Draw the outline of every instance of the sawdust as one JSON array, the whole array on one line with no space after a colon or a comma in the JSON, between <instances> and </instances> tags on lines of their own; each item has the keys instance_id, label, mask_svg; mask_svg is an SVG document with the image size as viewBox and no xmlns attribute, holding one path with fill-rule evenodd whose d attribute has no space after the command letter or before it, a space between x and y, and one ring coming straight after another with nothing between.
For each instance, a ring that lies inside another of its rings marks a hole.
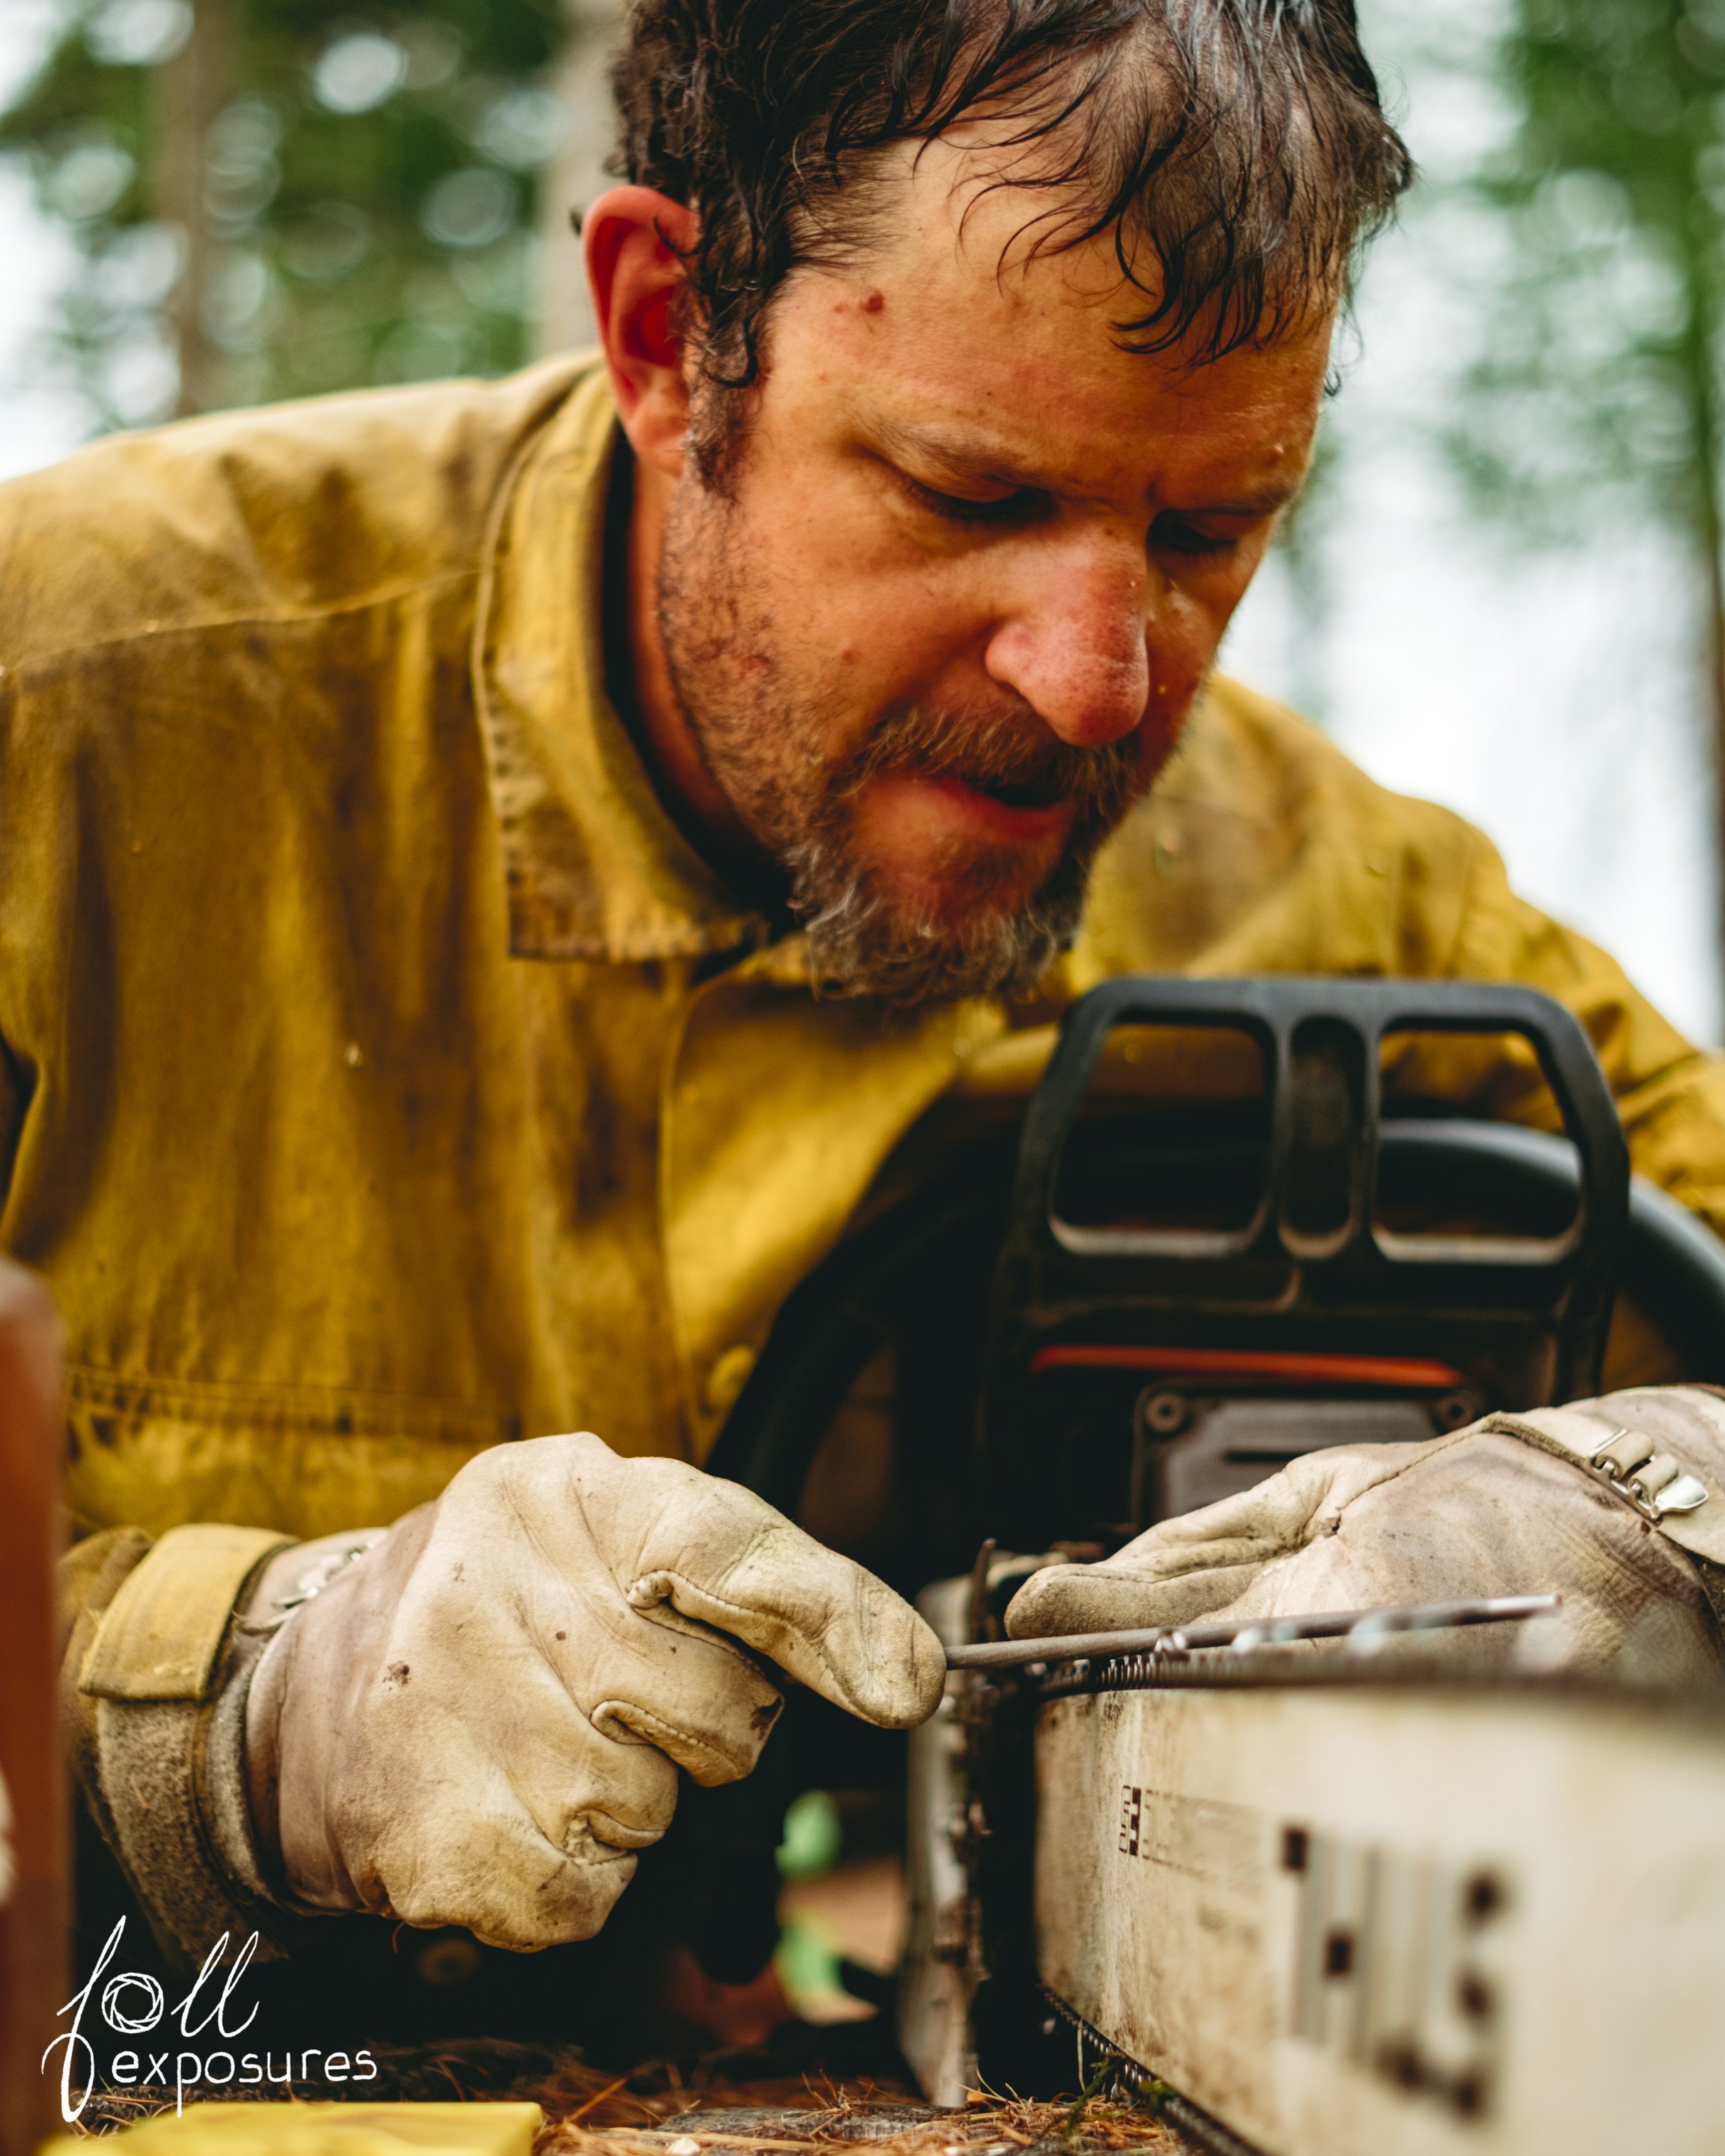
<instances>
[{"instance_id":1,"label":"sawdust","mask_svg":"<svg viewBox=\"0 0 1725 2156\"><path fill-rule=\"evenodd\" d=\"M561 2090L533 2091L548 2113L535 2156L751 2156L751 2152L804 2156L1176 2156L1189 2145L1149 2109L1093 2098L1048 2102L977 2095L961 2110L931 2111L909 2087L870 2081L711 2082L701 2089L675 2087L674 2070L661 2090L636 2091L633 2076L561 2102Z\"/></svg>"}]
</instances>

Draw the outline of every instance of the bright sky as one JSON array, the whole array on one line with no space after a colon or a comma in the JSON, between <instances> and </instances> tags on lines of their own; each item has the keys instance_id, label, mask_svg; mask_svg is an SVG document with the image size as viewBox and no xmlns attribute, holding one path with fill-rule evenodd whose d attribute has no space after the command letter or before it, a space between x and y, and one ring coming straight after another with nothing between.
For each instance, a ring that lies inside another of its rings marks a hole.
<instances>
[{"instance_id":1,"label":"bright sky","mask_svg":"<svg viewBox=\"0 0 1725 2156\"><path fill-rule=\"evenodd\" d=\"M1323 562L1326 600L1320 624L1296 603L1283 564L1273 560L1247 600L1224 653L1228 670L1291 701L1317 694L1335 737L1384 783L1451 805L1491 834L1524 895L1610 947L1677 1024L1708 1042L1722 1037L1722 1003L1714 920L1711 784L1697 707L1688 578L1656 534L1618 531L1564 557L1520 556L1465 514L1437 453L1415 423L1441 407L1476 331L1469 302L1444 265L1455 236L1416 210L1378 244L1358 310L1362 345L1332 417L1348 444L1346 488ZM9 305L0 316L0 476L44 464L75 445L84 424L80 406L33 357L67 260L65 241L33 211L21 175L0 168L0 259ZM1472 155L1502 121L1466 69L1432 62L1430 13L1415 0L1369 0L1362 9L1368 49L1394 87L1416 157L1438 172ZM0 102L27 74L58 0L0 0ZM1457 58L1491 30L1497 0L1447 0L1441 18Z\"/></svg>"}]
</instances>

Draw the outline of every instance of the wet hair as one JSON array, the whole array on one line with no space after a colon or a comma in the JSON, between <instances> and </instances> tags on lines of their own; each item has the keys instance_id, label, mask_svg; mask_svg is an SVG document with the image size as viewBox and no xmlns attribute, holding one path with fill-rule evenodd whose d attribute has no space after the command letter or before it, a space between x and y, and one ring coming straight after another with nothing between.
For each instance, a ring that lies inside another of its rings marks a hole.
<instances>
[{"instance_id":1,"label":"wet hair","mask_svg":"<svg viewBox=\"0 0 1725 2156\"><path fill-rule=\"evenodd\" d=\"M793 269L860 259L880 229L880 153L898 141L930 141L963 121L979 122L997 157L989 185L1037 190L1023 234L1029 253L1057 252L1109 234L1128 286L1143 296L1114 326L1124 348L1209 358L1276 336L1344 298L1359 246L1385 219L1413 176L1409 153L1382 110L1376 80L1360 48L1353 0L634 0L612 76L623 125L610 170L694 208L700 222L687 274L709 382L742 388L757 378L768 303Z\"/></svg>"}]
</instances>

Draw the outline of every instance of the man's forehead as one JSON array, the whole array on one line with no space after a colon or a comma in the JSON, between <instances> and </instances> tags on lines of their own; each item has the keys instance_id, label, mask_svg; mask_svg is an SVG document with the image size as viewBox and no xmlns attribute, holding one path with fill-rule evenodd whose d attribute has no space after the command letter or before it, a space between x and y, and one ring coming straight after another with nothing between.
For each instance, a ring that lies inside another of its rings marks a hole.
<instances>
[{"instance_id":1,"label":"man's forehead","mask_svg":"<svg viewBox=\"0 0 1725 2156\"><path fill-rule=\"evenodd\" d=\"M1220 357L1123 350L1118 327L1122 311L1142 312L1147 295L1124 278L1110 236L1038 254L1024 236L1040 214L1054 209L1044 189L982 184L987 169L973 155L938 141L891 173L874 204L879 243L794 281L780 306L803 317L793 340L823 370L829 357L854 420L890 454L900 449L1017 484L1063 490L1102 463L1117 485L1127 465L1177 469L1183 482L1226 485L1248 511L1281 506L1296 488L1308 448L1328 357L1329 311L1260 347L1248 345Z\"/></svg>"}]
</instances>

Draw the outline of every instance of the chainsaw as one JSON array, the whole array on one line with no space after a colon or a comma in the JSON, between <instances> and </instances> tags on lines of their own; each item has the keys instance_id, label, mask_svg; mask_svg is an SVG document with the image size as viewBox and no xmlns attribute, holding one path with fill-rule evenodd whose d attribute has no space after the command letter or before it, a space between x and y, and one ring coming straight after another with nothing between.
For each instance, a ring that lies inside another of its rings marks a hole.
<instances>
[{"instance_id":1,"label":"chainsaw","mask_svg":"<svg viewBox=\"0 0 1725 2156\"><path fill-rule=\"evenodd\" d=\"M1631 1178L1615 1106L1584 1034L1562 1008L1525 989L1450 983L1123 978L1073 1006L1014 1147L986 1150L850 1240L788 1304L711 1462L795 1514L819 1440L858 1371L888 1342L897 1358L900 1454L912 1456L918 1499L897 1552L870 1559L911 1594L949 1650L946 1697L907 1747L909 1931L895 2004L899 2043L932 2102L956 2104L979 2086L1039 2094L1102 2085L1142 2095L1201 2147L1272 2156L1720 2148L1725 2104L1713 2087L1725 2033L1725 1707L1576 1686L1548 1665L1557 1620L1548 1597L1070 1640L1007 1642L1004 1605L1037 1565L1107 1554L1149 1524L1232 1494L1317 1447L1432 1437L1497 1409L1526 1409L1594 1391L1619 1288L1656 1311L1686 1378L1725 1380L1725 1249L1675 1203ZM700 1948L715 1975L735 1975L770 1942L770 1823L792 1787L846 1784L901 1766L799 1701L777 1768L709 1801L703 1825L728 1853ZM1514 1035L1548 1098L1550 1132L1462 1117L1384 1084L1420 1040ZM1119 1087L1098 1107L1098 1072L1228 1034L1261 1082L1170 1108ZM1487 1677L1443 1645L1474 1624L1516 1635Z\"/></svg>"}]
</instances>

